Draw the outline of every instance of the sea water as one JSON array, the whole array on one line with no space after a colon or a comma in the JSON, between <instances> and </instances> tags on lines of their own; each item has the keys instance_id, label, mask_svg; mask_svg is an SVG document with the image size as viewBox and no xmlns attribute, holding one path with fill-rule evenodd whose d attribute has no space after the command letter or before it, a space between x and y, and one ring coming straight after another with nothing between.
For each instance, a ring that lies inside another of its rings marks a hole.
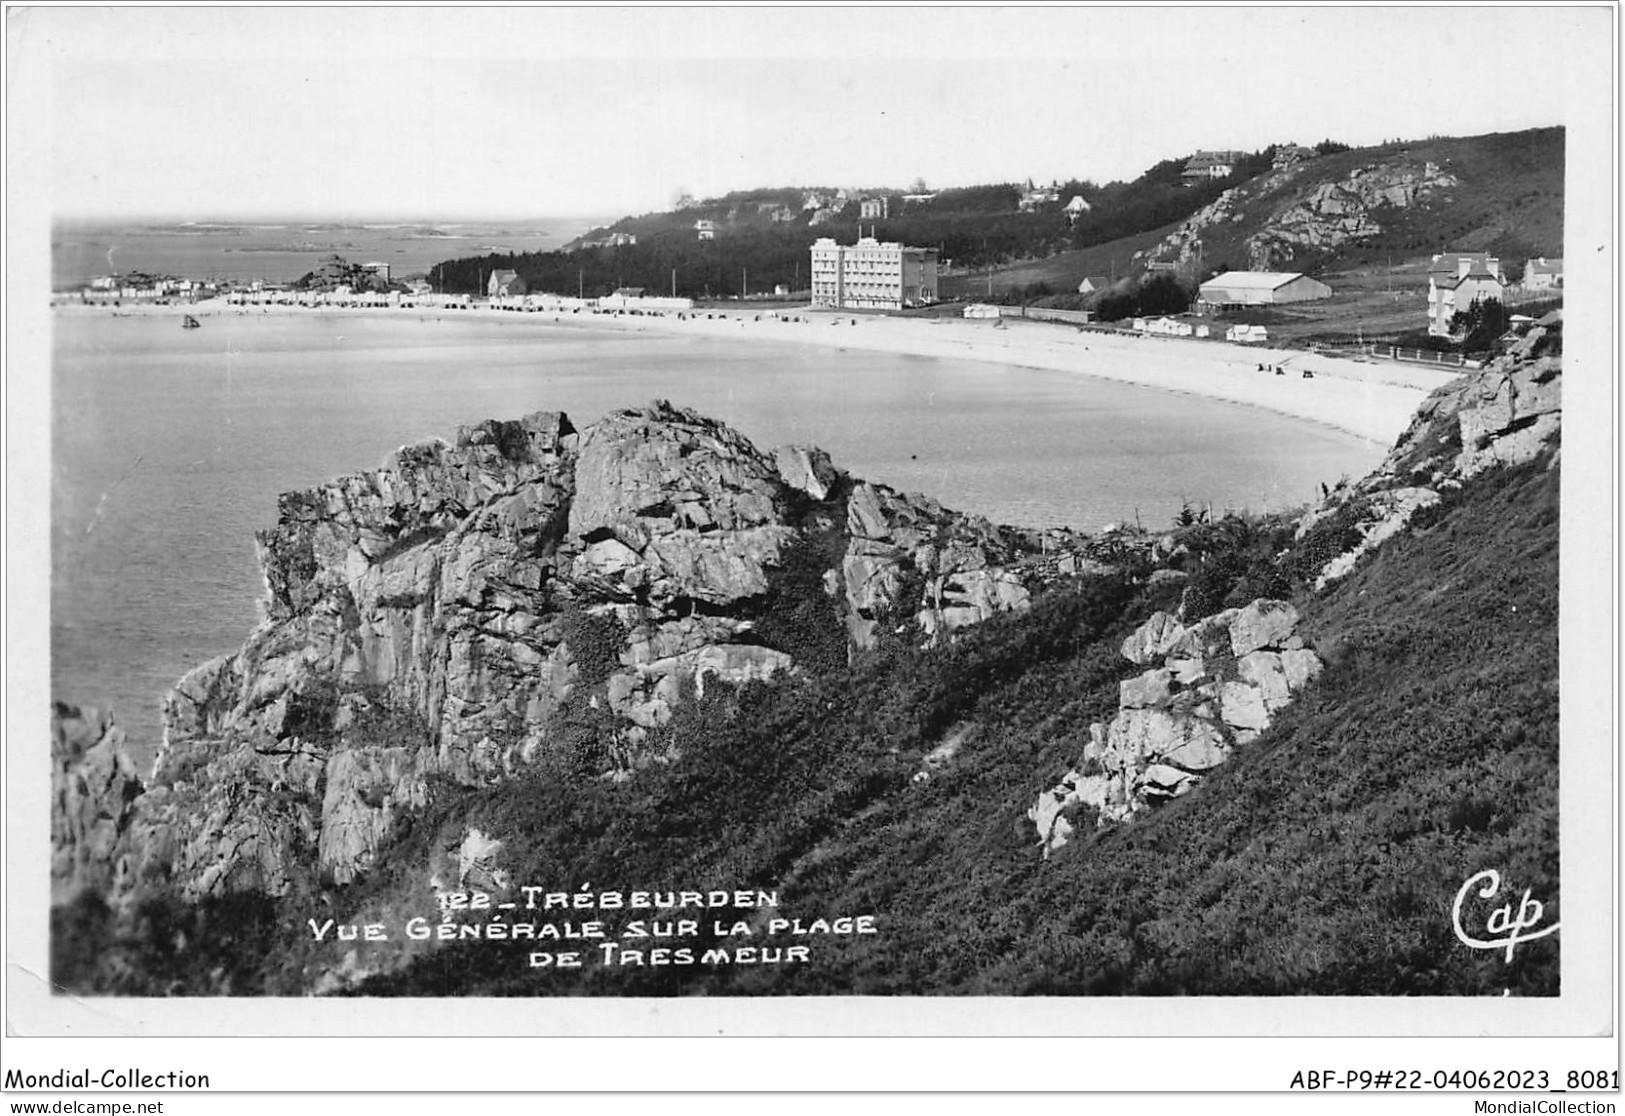
<instances>
[{"instance_id":1,"label":"sea water","mask_svg":"<svg viewBox=\"0 0 1625 1116\"><path fill-rule=\"evenodd\" d=\"M418 273L433 277L435 265L452 259L555 250L601 222L583 217L546 217L502 222L415 223L403 222L306 223L302 222L136 223L58 221L51 229L52 289L72 289L104 275L136 272L233 283L296 281L335 253L353 264L386 262L395 280Z\"/></svg>"},{"instance_id":2,"label":"sea water","mask_svg":"<svg viewBox=\"0 0 1625 1116\"><path fill-rule=\"evenodd\" d=\"M763 449L789 442L818 444L850 473L1005 523L1098 530L1115 521L1167 528L1184 504L1259 511L1299 505L1317 496L1319 484L1368 472L1385 449L1337 431L1254 409L1081 376L976 362L827 349L781 342L572 328L485 316L402 312L392 317L334 313L224 313L205 317L202 329L183 330L175 317L68 312L55 317L52 345L52 493L50 629L53 697L112 709L144 751L158 741L160 697L188 668L237 648L258 618L263 589L252 533L274 523L277 494L373 467L398 445L454 435L457 424L560 409L580 428L613 409L663 398L731 423Z\"/></svg>"}]
</instances>

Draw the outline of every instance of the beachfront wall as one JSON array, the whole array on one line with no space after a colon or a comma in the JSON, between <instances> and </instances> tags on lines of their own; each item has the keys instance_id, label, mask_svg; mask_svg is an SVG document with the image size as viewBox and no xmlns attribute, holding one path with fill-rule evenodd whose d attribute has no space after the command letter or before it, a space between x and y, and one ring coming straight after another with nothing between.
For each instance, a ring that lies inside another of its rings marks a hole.
<instances>
[{"instance_id":1,"label":"beachfront wall","mask_svg":"<svg viewBox=\"0 0 1625 1116\"><path fill-rule=\"evenodd\" d=\"M1239 306L1283 304L1330 298L1333 292L1329 286L1300 273L1286 273L1235 271L1214 277L1201 285L1198 299L1209 306Z\"/></svg>"},{"instance_id":2,"label":"beachfront wall","mask_svg":"<svg viewBox=\"0 0 1625 1116\"><path fill-rule=\"evenodd\" d=\"M1083 310L1071 310L1043 307L1016 306L1000 308L1003 317L1019 317L1032 320L1084 325L1092 323L1094 319L1093 311Z\"/></svg>"},{"instance_id":3,"label":"beachfront wall","mask_svg":"<svg viewBox=\"0 0 1625 1116\"><path fill-rule=\"evenodd\" d=\"M653 297L613 294L597 300L598 309L610 310L673 311L691 311L694 307L693 299L684 297Z\"/></svg>"}]
</instances>

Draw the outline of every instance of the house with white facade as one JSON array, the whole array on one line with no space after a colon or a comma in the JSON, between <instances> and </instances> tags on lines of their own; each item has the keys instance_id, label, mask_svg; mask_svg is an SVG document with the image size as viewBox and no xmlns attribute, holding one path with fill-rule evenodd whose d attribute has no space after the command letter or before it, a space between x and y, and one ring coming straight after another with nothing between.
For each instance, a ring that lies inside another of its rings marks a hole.
<instances>
[{"instance_id":1,"label":"house with white facade","mask_svg":"<svg viewBox=\"0 0 1625 1116\"><path fill-rule=\"evenodd\" d=\"M1529 259L1526 263L1522 283L1525 290L1554 290L1563 288L1564 262L1562 258L1550 259L1543 257Z\"/></svg>"},{"instance_id":2,"label":"house with white facade","mask_svg":"<svg viewBox=\"0 0 1625 1116\"><path fill-rule=\"evenodd\" d=\"M1187 163L1181 175L1182 181L1188 186L1214 179L1227 177L1235 171L1237 163L1243 157L1243 152L1226 150L1212 151L1203 151L1199 150Z\"/></svg>"},{"instance_id":3,"label":"house with white facade","mask_svg":"<svg viewBox=\"0 0 1625 1116\"><path fill-rule=\"evenodd\" d=\"M852 245L840 245L831 237L817 239L811 247L812 306L820 308L897 310L937 301L938 250L879 241L873 237L861 237Z\"/></svg>"},{"instance_id":4,"label":"house with white facade","mask_svg":"<svg viewBox=\"0 0 1625 1116\"><path fill-rule=\"evenodd\" d=\"M1428 318L1428 333L1433 336L1447 337L1452 334L1451 323L1455 314L1467 312L1474 301L1504 300L1505 286L1499 259L1484 253L1445 253L1433 256L1429 267Z\"/></svg>"}]
</instances>

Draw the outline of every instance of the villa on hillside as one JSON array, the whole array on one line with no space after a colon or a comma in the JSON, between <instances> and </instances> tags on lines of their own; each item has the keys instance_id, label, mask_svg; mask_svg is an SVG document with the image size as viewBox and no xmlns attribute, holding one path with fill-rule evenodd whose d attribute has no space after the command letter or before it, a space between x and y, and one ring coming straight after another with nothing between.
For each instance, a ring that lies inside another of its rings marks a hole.
<instances>
[{"instance_id":1,"label":"villa on hillside","mask_svg":"<svg viewBox=\"0 0 1625 1116\"><path fill-rule=\"evenodd\" d=\"M867 220L884 220L889 218L889 196L880 196L864 199L860 203L860 219Z\"/></svg>"},{"instance_id":2,"label":"villa on hillside","mask_svg":"<svg viewBox=\"0 0 1625 1116\"><path fill-rule=\"evenodd\" d=\"M1046 205L1058 203L1060 196L1058 188L1053 184L1049 187L1036 187L1030 178L1026 189L1020 196L1018 207L1022 212L1033 212Z\"/></svg>"},{"instance_id":3,"label":"villa on hillside","mask_svg":"<svg viewBox=\"0 0 1625 1116\"><path fill-rule=\"evenodd\" d=\"M1103 276L1086 277L1079 282L1077 292L1085 295L1094 294L1104 290L1111 285L1111 280Z\"/></svg>"},{"instance_id":4,"label":"villa on hillside","mask_svg":"<svg viewBox=\"0 0 1625 1116\"><path fill-rule=\"evenodd\" d=\"M1181 175L1184 184L1191 185L1214 179L1227 177L1235 171L1236 164L1242 156L1241 152L1225 150L1218 151L1199 151L1188 161Z\"/></svg>"},{"instance_id":5,"label":"villa on hillside","mask_svg":"<svg viewBox=\"0 0 1625 1116\"><path fill-rule=\"evenodd\" d=\"M1315 158L1316 154L1314 149L1291 143L1287 143L1276 148L1272 162L1272 169L1279 170Z\"/></svg>"},{"instance_id":6,"label":"villa on hillside","mask_svg":"<svg viewBox=\"0 0 1625 1116\"><path fill-rule=\"evenodd\" d=\"M698 240L703 241L714 240L716 232L715 222L709 219L697 219L693 226L696 231Z\"/></svg>"},{"instance_id":7,"label":"villa on hillside","mask_svg":"<svg viewBox=\"0 0 1625 1116\"><path fill-rule=\"evenodd\" d=\"M1564 274L1564 262L1562 258L1552 259L1540 257L1529 259L1526 263L1522 283L1526 291L1562 289Z\"/></svg>"},{"instance_id":8,"label":"villa on hillside","mask_svg":"<svg viewBox=\"0 0 1625 1116\"><path fill-rule=\"evenodd\" d=\"M1499 259L1484 253L1446 253L1433 256L1429 267L1428 318L1428 331L1431 336L1447 337L1451 335L1451 321L1455 314L1466 312L1474 301L1504 299L1505 285Z\"/></svg>"}]
</instances>

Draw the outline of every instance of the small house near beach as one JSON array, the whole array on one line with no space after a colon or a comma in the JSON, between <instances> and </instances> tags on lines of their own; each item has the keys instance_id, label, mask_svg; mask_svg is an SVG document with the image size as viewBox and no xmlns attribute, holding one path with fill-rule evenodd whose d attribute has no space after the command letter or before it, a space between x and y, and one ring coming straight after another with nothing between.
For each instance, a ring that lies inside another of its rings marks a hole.
<instances>
[{"instance_id":1,"label":"small house near beach","mask_svg":"<svg viewBox=\"0 0 1625 1116\"><path fill-rule=\"evenodd\" d=\"M516 296L525 294L527 289L526 284L516 271L509 269L493 270L487 284L487 295L493 298Z\"/></svg>"}]
</instances>

